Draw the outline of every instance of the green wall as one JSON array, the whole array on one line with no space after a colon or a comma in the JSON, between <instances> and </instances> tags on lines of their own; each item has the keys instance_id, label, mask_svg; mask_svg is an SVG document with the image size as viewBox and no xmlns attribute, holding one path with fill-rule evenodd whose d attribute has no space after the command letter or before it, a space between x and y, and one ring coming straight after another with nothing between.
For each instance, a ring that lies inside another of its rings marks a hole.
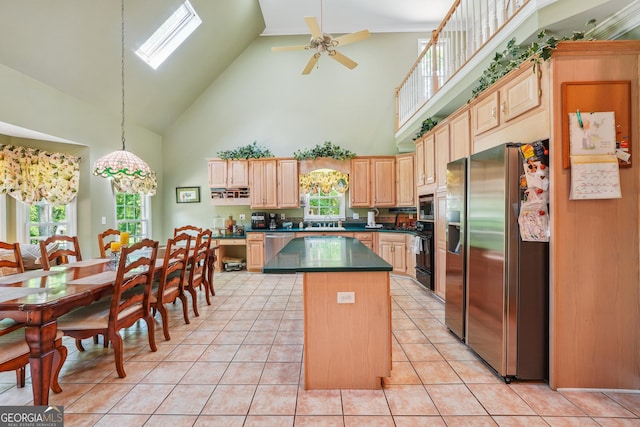
<instances>
[{"instance_id":1,"label":"green wall","mask_svg":"<svg viewBox=\"0 0 640 427\"><path fill-rule=\"evenodd\" d=\"M372 34L371 38L338 49L360 65L351 71L323 54L316 69L306 76L300 75L312 53L308 51L272 52L271 46L306 45L308 36L258 37L244 52L165 133L163 146L165 162L164 188L165 234L171 233L173 227L189 222L205 227L212 227L214 216L225 216L252 211L247 207L213 207L208 200L206 157L216 157L219 151L237 148L257 141L258 145L269 148L277 157L291 157L299 148L310 148L329 140L360 155L379 155L398 154L395 142L395 89L417 57L419 34ZM200 186L202 191L201 204L175 204L175 190L176 186ZM282 211L289 216L302 215L302 209Z\"/></svg>"},{"instance_id":2,"label":"green wall","mask_svg":"<svg viewBox=\"0 0 640 427\"><path fill-rule=\"evenodd\" d=\"M5 66L0 65L0 117L0 121L73 142L71 144L4 136L0 142L67 153L81 156L81 168L80 191L78 197L78 230L83 256L89 257L98 255L97 234L115 223L110 181L91 175L91 166L96 159L107 153L121 148L120 129L121 118L107 113L78 99L69 96ZM137 126L128 125L126 130L127 144L126 148L144 159L159 176L160 196L152 198L154 239L164 240L166 235L162 233L163 213L161 201L163 180L162 140L159 135ZM8 238L15 229L12 223L8 228ZM101 225L101 216L107 217L107 225ZM8 200L7 210L13 209L13 202Z\"/></svg>"}]
</instances>

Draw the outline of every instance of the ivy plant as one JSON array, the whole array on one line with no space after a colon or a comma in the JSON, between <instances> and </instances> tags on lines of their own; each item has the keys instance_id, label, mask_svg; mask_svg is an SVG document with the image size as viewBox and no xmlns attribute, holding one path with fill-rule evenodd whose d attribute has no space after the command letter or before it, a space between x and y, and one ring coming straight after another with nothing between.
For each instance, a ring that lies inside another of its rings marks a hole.
<instances>
[{"instance_id":1,"label":"ivy plant","mask_svg":"<svg viewBox=\"0 0 640 427\"><path fill-rule=\"evenodd\" d=\"M572 35L559 38L551 36L545 40L546 34L546 30L541 30L537 36L537 40L528 45L517 45L514 37L508 42L505 49L501 52L496 52L493 59L480 78L476 87L472 89L472 99L475 98L482 92L508 73L517 68L523 63L528 60L534 63L534 72L537 65L551 57L552 51L556 49L558 42L572 40L572 41L584 39L585 35L584 31L574 31ZM586 25L594 24L595 20L590 20Z\"/></svg>"},{"instance_id":2,"label":"ivy plant","mask_svg":"<svg viewBox=\"0 0 640 427\"><path fill-rule=\"evenodd\" d=\"M258 146L256 141L252 142L254 143L232 150L218 151L218 157L225 160L231 159L234 160L243 159L247 159L266 158L275 157L269 149L260 147Z\"/></svg>"},{"instance_id":3,"label":"ivy plant","mask_svg":"<svg viewBox=\"0 0 640 427\"><path fill-rule=\"evenodd\" d=\"M325 141L323 145L317 144L313 149L301 149L294 152L293 157L297 160L311 160L323 157L332 158L338 160L345 160L350 159L356 156L355 153L345 149L343 149L329 141Z\"/></svg>"},{"instance_id":4,"label":"ivy plant","mask_svg":"<svg viewBox=\"0 0 640 427\"><path fill-rule=\"evenodd\" d=\"M420 130L418 131L413 139L414 141L418 139L437 125L437 121L431 117L429 117L423 121Z\"/></svg>"}]
</instances>

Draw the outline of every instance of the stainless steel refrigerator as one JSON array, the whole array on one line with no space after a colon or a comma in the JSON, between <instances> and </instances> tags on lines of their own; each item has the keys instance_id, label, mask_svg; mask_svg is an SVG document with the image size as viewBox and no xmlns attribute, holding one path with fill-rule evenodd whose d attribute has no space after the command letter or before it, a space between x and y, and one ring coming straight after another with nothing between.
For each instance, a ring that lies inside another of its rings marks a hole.
<instances>
[{"instance_id":1,"label":"stainless steel refrigerator","mask_svg":"<svg viewBox=\"0 0 640 427\"><path fill-rule=\"evenodd\" d=\"M467 226L468 254L467 258L466 343L508 382L513 378L533 380L548 380L548 244L543 242L523 242L519 236L518 217L521 196L520 180L523 170L518 144L506 144L472 155L469 160Z\"/></svg>"},{"instance_id":2,"label":"stainless steel refrigerator","mask_svg":"<svg viewBox=\"0 0 640 427\"><path fill-rule=\"evenodd\" d=\"M465 337L465 254L466 196L466 158L447 163L446 185L447 189L446 198L446 240L447 250L446 254L445 317L445 324L451 332L458 336L463 341Z\"/></svg>"}]
</instances>

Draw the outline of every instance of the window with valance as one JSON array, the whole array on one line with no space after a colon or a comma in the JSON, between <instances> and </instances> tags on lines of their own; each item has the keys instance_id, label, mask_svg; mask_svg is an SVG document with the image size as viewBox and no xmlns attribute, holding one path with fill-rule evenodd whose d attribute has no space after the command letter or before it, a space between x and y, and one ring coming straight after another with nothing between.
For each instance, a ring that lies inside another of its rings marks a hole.
<instances>
[{"instance_id":1,"label":"window with valance","mask_svg":"<svg viewBox=\"0 0 640 427\"><path fill-rule=\"evenodd\" d=\"M77 195L79 186L79 157L18 146L0 144L0 194L7 194L24 203L31 204L44 200L52 205L62 205L70 203Z\"/></svg>"}]
</instances>

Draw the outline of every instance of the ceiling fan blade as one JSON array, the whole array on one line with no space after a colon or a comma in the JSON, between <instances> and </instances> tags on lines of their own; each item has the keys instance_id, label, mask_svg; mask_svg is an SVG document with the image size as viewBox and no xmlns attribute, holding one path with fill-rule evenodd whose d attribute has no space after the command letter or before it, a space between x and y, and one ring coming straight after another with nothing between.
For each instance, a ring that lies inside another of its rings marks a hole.
<instances>
[{"instance_id":1,"label":"ceiling fan blade","mask_svg":"<svg viewBox=\"0 0 640 427\"><path fill-rule=\"evenodd\" d=\"M272 47L272 51L276 52L277 51L286 51L301 50L305 50L310 48L311 47L307 45L305 46L300 45L302 46L280 46Z\"/></svg>"},{"instance_id":2,"label":"ceiling fan blade","mask_svg":"<svg viewBox=\"0 0 640 427\"><path fill-rule=\"evenodd\" d=\"M317 20L316 17L309 16L305 16L304 19L308 27L313 38L322 38L322 33Z\"/></svg>"},{"instance_id":3,"label":"ceiling fan blade","mask_svg":"<svg viewBox=\"0 0 640 427\"><path fill-rule=\"evenodd\" d=\"M329 52L329 56L346 67L350 69L354 69L358 64L357 63L346 56L335 50L333 50Z\"/></svg>"},{"instance_id":4,"label":"ceiling fan blade","mask_svg":"<svg viewBox=\"0 0 640 427\"><path fill-rule=\"evenodd\" d=\"M315 53L310 59L307 64L302 73L304 75L306 75L310 73L317 62L320 56L320 54L319 53Z\"/></svg>"},{"instance_id":5,"label":"ceiling fan blade","mask_svg":"<svg viewBox=\"0 0 640 427\"><path fill-rule=\"evenodd\" d=\"M367 29L352 33L337 37L332 40L332 44L335 46L343 45L355 42L366 39L370 37L369 31Z\"/></svg>"}]
</instances>

